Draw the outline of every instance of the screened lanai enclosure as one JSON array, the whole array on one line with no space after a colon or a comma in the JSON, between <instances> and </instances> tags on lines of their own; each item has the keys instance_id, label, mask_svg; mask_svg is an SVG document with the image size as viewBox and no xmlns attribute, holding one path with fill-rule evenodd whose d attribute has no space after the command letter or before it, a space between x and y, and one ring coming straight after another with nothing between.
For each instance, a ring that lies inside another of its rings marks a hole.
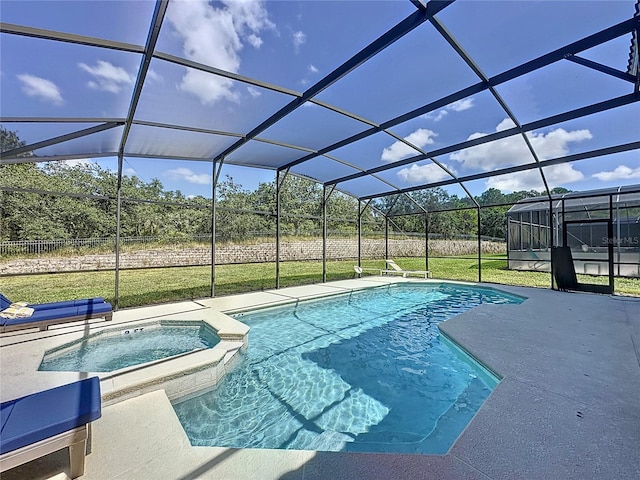
<instances>
[{"instance_id":1,"label":"screened lanai enclosure","mask_svg":"<svg viewBox=\"0 0 640 480\"><path fill-rule=\"evenodd\" d=\"M511 270L551 271L551 246L556 245L566 245L572 249L576 272L598 276L608 276L611 260L614 276L640 277L640 193L626 193L626 187L587 192L552 195L551 203L547 198L536 198L521 201L509 209L507 216L508 265Z\"/></svg>"},{"instance_id":2,"label":"screened lanai enclosure","mask_svg":"<svg viewBox=\"0 0 640 480\"><path fill-rule=\"evenodd\" d=\"M34 298L27 285L39 284L39 292L74 283L124 306L355 277L354 265L380 269L391 257L407 268L431 270L436 278L555 287L550 249L568 247L574 252L575 274L607 279L612 291L638 292L639 253L640 138L639 5L637 0L551 1L318 1L208 0L34 1L3 0L0 6L0 120L2 127L0 166L0 270L3 291Z\"/></svg>"}]
</instances>

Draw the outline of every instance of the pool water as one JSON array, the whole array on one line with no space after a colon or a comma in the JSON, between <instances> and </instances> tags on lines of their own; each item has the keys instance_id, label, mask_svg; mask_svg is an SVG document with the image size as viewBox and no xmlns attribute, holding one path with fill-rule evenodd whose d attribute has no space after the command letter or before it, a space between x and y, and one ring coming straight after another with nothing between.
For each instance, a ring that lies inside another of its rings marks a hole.
<instances>
[{"instance_id":1,"label":"pool water","mask_svg":"<svg viewBox=\"0 0 640 480\"><path fill-rule=\"evenodd\" d=\"M406 284L380 287L331 298L245 313L236 317L251 327L248 352L241 365L225 377L215 390L174 404L174 408L192 444L204 446L402 453L446 453L497 383L496 378L440 336L437 324L483 303L520 303L523 299L490 289L450 284Z\"/></svg>"},{"instance_id":2,"label":"pool water","mask_svg":"<svg viewBox=\"0 0 640 480\"><path fill-rule=\"evenodd\" d=\"M151 325L123 327L117 330L107 330L79 341L73 342L51 351L46 352L39 368L40 371L110 372L131 366L175 356L199 349L210 348L219 343L219 339L211 327L205 326L200 321L177 325L170 322Z\"/></svg>"}]
</instances>

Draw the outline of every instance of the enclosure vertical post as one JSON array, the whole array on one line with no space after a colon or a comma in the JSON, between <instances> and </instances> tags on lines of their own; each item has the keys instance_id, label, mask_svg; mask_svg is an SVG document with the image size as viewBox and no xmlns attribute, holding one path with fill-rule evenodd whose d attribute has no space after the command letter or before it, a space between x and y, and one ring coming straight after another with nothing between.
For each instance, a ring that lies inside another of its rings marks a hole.
<instances>
[{"instance_id":1,"label":"enclosure vertical post","mask_svg":"<svg viewBox=\"0 0 640 480\"><path fill-rule=\"evenodd\" d=\"M276 173L276 289L280 288L280 169Z\"/></svg>"},{"instance_id":2,"label":"enclosure vertical post","mask_svg":"<svg viewBox=\"0 0 640 480\"><path fill-rule=\"evenodd\" d=\"M551 198L549 201L549 225L549 243L550 261L551 283L551 288L555 290L555 283L553 257L551 253L554 246L555 237L554 230L553 200Z\"/></svg>"},{"instance_id":3,"label":"enclosure vertical post","mask_svg":"<svg viewBox=\"0 0 640 480\"><path fill-rule=\"evenodd\" d=\"M361 241L362 219L362 210L361 206L362 204L361 200L358 200L358 209L357 228L357 232L358 236L357 241L357 264L360 268L361 264L361 247L362 249Z\"/></svg>"},{"instance_id":4,"label":"enclosure vertical post","mask_svg":"<svg viewBox=\"0 0 640 480\"><path fill-rule=\"evenodd\" d=\"M510 269L510 245L512 241L511 236L511 232L510 228L511 222L511 218L507 212L505 215L505 238L506 242L507 264L507 269ZM510 208L513 206L512 204Z\"/></svg>"},{"instance_id":5,"label":"enclosure vertical post","mask_svg":"<svg viewBox=\"0 0 640 480\"><path fill-rule=\"evenodd\" d=\"M607 225L608 233L607 231L608 240L607 244L608 254L609 282L610 290L612 294L615 293L614 268L614 239L612 218L613 216L613 195L609 195L609 210L610 216ZM618 241L619 243L619 236Z\"/></svg>"},{"instance_id":6,"label":"enclosure vertical post","mask_svg":"<svg viewBox=\"0 0 640 480\"><path fill-rule=\"evenodd\" d=\"M121 224L121 182L118 181L116 196L117 205L116 206L116 227L115 250L115 272L114 309L117 310L119 302L119 288L120 246Z\"/></svg>"},{"instance_id":7,"label":"enclosure vertical post","mask_svg":"<svg viewBox=\"0 0 640 480\"><path fill-rule=\"evenodd\" d=\"M477 212L477 235L478 257L478 282L482 282L482 265L481 261L482 257L481 252L482 254L481 247L481 210L478 205Z\"/></svg>"},{"instance_id":8,"label":"enclosure vertical post","mask_svg":"<svg viewBox=\"0 0 640 480\"><path fill-rule=\"evenodd\" d=\"M327 234L327 218L326 220L327 212L327 187L323 185L322 210L322 281L324 284L327 280L326 263L326 256Z\"/></svg>"},{"instance_id":9,"label":"enclosure vertical post","mask_svg":"<svg viewBox=\"0 0 640 480\"><path fill-rule=\"evenodd\" d=\"M212 164L212 189L211 212L211 218L212 224L210 245L211 247L211 259L210 282L210 296L214 298L215 292L215 244L216 222L216 186L215 182L216 164L215 160Z\"/></svg>"},{"instance_id":10,"label":"enclosure vertical post","mask_svg":"<svg viewBox=\"0 0 640 480\"><path fill-rule=\"evenodd\" d=\"M385 213L385 260L389 260L389 234L388 236L389 230L389 219L387 215Z\"/></svg>"},{"instance_id":11,"label":"enclosure vertical post","mask_svg":"<svg viewBox=\"0 0 640 480\"><path fill-rule=\"evenodd\" d=\"M116 227L115 250L115 266L114 305L114 309L117 310L119 306L119 284L120 262L121 213L122 178L124 157L122 149L120 149L118 156L118 165L116 187Z\"/></svg>"},{"instance_id":12,"label":"enclosure vertical post","mask_svg":"<svg viewBox=\"0 0 640 480\"><path fill-rule=\"evenodd\" d=\"M217 169L215 160L212 165L212 194L211 211L212 221L211 244L211 290L210 288L211 297L215 297L215 283L216 265L215 261L216 243L215 239L216 237L217 196L216 194L217 190L217 186L224 159L222 159Z\"/></svg>"},{"instance_id":13,"label":"enclosure vertical post","mask_svg":"<svg viewBox=\"0 0 640 480\"><path fill-rule=\"evenodd\" d=\"M335 189L335 184L329 190L326 185L323 186L322 207L322 220L323 242L322 252L323 262L323 268L322 279L323 283L327 281L326 256L327 258L327 207L329 199Z\"/></svg>"},{"instance_id":14,"label":"enclosure vertical post","mask_svg":"<svg viewBox=\"0 0 640 480\"><path fill-rule=\"evenodd\" d=\"M562 246L568 246L567 241L567 231L565 225L565 201L566 200L562 199L562 206L561 215L562 223L561 221L562 229Z\"/></svg>"},{"instance_id":15,"label":"enclosure vertical post","mask_svg":"<svg viewBox=\"0 0 640 480\"><path fill-rule=\"evenodd\" d=\"M428 212L425 212L424 216L425 224L425 270L429 271L429 220L429 216Z\"/></svg>"},{"instance_id":16,"label":"enclosure vertical post","mask_svg":"<svg viewBox=\"0 0 640 480\"><path fill-rule=\"evenodd\" d=\"M621 257L621 237L620 214L619 208L620 202L620 191L621 187L618 187L618 194L615 202L616 206L615 210L616 212L615 218L616 218L616 250L617 272L617 276L620 277ZM613 210L610 213L610 218L612 218Z\"/></svg>"},{"instance_id":17,"label":"enclosure vertical post","mask_svg":"<svg viewBox=\"0 0 640 480\"><path fill-rule=\"evenodd\" d=\"M522 235L523 227L523 215L521 211L519 214L518 212L519 224L519 250L522 251L523 249L523 233Z\"/></svg>"},{"instance_id":18,"label":"enclosure vertical post","mask_svg":"<svg viewBox=\"0 0 640 480\"><path fill-rule=\"evenodd\" d=\"M282 175L280 170L276 170L276 289L280 289L280 247L281 225L281 193L282 187L290 169L286 169Z\"/></svg>"},{"instance_id":19,"label":"enclosure vertical post","mask_svg":"<svg viewBox=\"0 0 640 480\"><path fill-rule=\"evenodd\" d=\"M281 188L280 179L280 173L279 169L276 173L276 235L275 244L276 250L276 286L275 284L276 289L280 289L280 211L281 207L280 202L280 192Z\"/></svg>"}]
</instances>

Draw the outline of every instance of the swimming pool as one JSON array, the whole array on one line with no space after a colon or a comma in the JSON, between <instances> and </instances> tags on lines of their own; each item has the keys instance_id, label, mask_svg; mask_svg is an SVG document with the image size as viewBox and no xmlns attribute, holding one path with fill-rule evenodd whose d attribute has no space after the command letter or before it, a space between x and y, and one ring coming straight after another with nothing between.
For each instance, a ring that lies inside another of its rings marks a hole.
<instances>
[{"instance_id":1,"label":"swimming pool","mask_svg":"<svg viewBox=\"0 0 640 480\"><path fill-rule=\"evenodd\" d=\"M46 352L40 365L39 371L111 372L128 367L175 356L196 350L213 348L220 340L214 329L205 323L198 321L168 321L162 320L157 322L132 325L104 330Z\"/></svg>"},{"instance_id":2,"label":"swimming pool","mask_svg":"<svg viewBox=\"0 0 640 480\"><path fill-rule=\"evenodd\" d=\"M174 408L192 444L244 448L262 448L403 453L445 453L498 382L494 376L456 348L441 340L437 324L483 303L520 303L524 299L491 289L443 283L439 284L396 284L329 298L240 314L236 317L251 327L248 353L237 370L228 374L215 390L174 403Z\"/></svg>"}]
</instances>

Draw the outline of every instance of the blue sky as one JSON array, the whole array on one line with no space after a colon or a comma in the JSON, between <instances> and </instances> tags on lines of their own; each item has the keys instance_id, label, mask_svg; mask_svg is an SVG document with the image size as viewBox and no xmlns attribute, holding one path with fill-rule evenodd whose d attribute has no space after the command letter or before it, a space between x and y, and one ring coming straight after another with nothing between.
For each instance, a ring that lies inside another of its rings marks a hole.
<instances>
[{"instance_id":1,"label":"blue sky","mask_svg":"<svg viewBox=\"0 0 640 480\"><path fill-rule=\"evenodd\" d=\"M299 92L304 91L387 30L416 10L410 1L204 1L170 1L156 50ZM73 117L126 117L140 59L139 54L1 34L0 95L2 116ZM570 1L458 1L436 16L489 77L632 16L635 0ZM378 124L472 84L479 80L430 24L424 24L319 94L317 98ZM291 96L156 59L152 60L136 113L137 120L176 124L243 135L291 100ZM58 1L4 0L0 5L1 21L141 45L145 43L154 3L149 1ZM178 131L139 125L132 127L126 151L159 157L154 159L126 157L124 173L148 180L158 178L165 187L189 195L211 196L211 165L205 162L169 160L160 158L182 155L210 158L235 142L238 137ZM632 92L632 84L565 61L498 86L497 90L522 124ZM427 152L513 126L501 106L486 90L391 128L391 132ZM635 104L529 133L529 139L540 160L640 140L640 104ZM260 138L317 150L368 128L365 124L310 104L260 134ZM582 190L640 183L640 152L633 152L545 168L550 185ZM535 161L522 138L507 138L436 158L449 172L462 176ZM419 153L383 132L329 153L332 157L364 169L387 165ZM364 178L338 186L359 196L390 189L387 182L401 188L450 178L444 170L428 160L383 171L379 180ZM228 160L242 165L274 165L303 156L303 152L252 141L232 154ZM118 128L37 151L39 156L117 150L122 129ZM508 191L543 188L538 170L473 182L467 185L474 195L493 187ZM627 70L630 34L580 54L620 70ZM92 126L88 124L4 124L30 143ZM358 171L324 157L293 169L321 181ZM274 178L274 171L226 165L222 171L249 190ZM115 159L80 159L73 162L96 161L107 168L115 168ZM462 194L458 186L449 192Z\"/></svg>"}]
</instances>

